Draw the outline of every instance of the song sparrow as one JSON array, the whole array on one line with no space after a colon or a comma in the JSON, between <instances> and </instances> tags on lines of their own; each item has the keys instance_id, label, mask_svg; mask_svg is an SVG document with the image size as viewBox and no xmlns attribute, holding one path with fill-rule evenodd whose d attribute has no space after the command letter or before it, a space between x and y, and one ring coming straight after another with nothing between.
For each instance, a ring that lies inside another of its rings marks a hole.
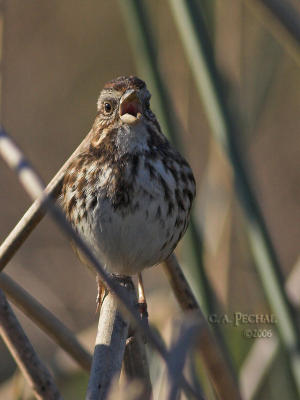
<instances>
[{"instance_id":1,"label":"song sparrow","mask_svg":"<svg viewBox=\"0 0 300 400\"><path fill-rule=\"evenodd\" d=\"M108 272L123 275L133 275L164 260L171 254L187 228L191 206L195 193L195 181L190 167L184 159L171 145L161 131L159 123L150 108L150 94L144 82L135 76L117 78L105 84L98 100L98 112L90 133L88 146L74 160L66 172L62 192L62 204L68 219L103 262Z\"/></svg>"}]
</instances>

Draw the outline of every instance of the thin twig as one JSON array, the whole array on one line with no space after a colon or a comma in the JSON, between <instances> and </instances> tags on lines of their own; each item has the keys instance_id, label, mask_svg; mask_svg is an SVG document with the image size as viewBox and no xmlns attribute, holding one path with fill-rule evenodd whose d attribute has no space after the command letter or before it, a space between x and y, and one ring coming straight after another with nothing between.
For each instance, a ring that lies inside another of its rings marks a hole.
<instances>
[{"instance_id":1,"label":"thin twig","mask_svg":"<svg viewBox=\"0 0 300 400\"><path fill-rule=\"evenodd\" d=\"M152 387L150 378L149 367L147 360L145 345L144 341L142 337L139 332L133 330L126 342L126 345L123 362L125 376L127 381L132 382L140 382L142 386L142 389L140 394L140 398L144 400L148 400L152 398Z\"/></svg>"},{"instance_id":2,"label":"thin twig","mask_svg":"<svg viewBox=\"0 0 300 400\"><path fill-rule=\"evenodd\" d=\"M105 297L101 306L98 328L93 359L86 397L87 400L104 400L107 396L112 384L119 376L121 369L127 336L129 323L124 318L120 311L119 305L115 297L112 293L108 293ZM127 296L132 305L137 303L135 290L131 278L121 278L114 277L116 284L121 286L126 289Z\"/></svg>"},{"instance_id":3,"label":"thin twig","mask_svg":"<svg viewBox=\"0 0 300 400\"><path fill-rule=\"evenodd\" d=\"M26 212L18 223L6 238L0 247L0 270L1 272L30 234L46 214L46 210L42 208L42 204L38 198L34 202ZM90 133L89 133L69 158L60 169L47 186L46 189L47 193L55 200L60 194L64 175L66 170L76 155L86 147L88 142Z\"/></svg>"},{"instance_id":4,"label":"thin twig","mask_svg":"<svg viewBox=\"0 0 300 400\"><path fill-rule=\"evenodd\" d=\"M0 291L0 333L3 339L20 369L32 388L37 399L44 400L58 400L62 398L48 370L39 358L23 330L5 297L1 289Z\"/></svg>"},{"instance_id":5,"label":"thin twig","mask_svg":"<svg viewBox=\"0 0 300 400\"><path fill-rule=\"evenodd\" d=\"M71 238L76 246L85 256L96 273L100 275L101 279L110 291L112 291L118 300L123 306L123 310L127 312L133 324L139 328L147 337L148 341L157 351L163 359L169 369L168 354L166 347L152 330L140 318L137 310L133 308L128 299L126 294L113 280L108 274L92 251L76 232L68 222L62 212L54 203L51 197L44 191L45 187L41 179L16 145L1 127L0 134L0 153L6 162L18 175L19 179L27 193L34 199L38 199L43 206L47 208L52 217L60 227L65 234ZM180 380L180 384L185 391L196 397L198 396L181 373Z\"/></svg>"},{"instance_id":6,"label":"thin twig","mask_svg":"<svg viewBox=\"0 0 300 400\"><path fill-rule=\"evenodd\" d=\"M195 312L184 317L184 320L176 320L173 322L172 333L172 342L170 352L170 364L173 371L174 376L178 375L179 372L183 369L189 352L193 349L195 344L195 340L197 336L201 336L201 333L203 326L198 317L197 313ZM172 380L168 386L168 395L165 397L169 400L177 399L179 394L179 387L176 380ZM204 400L203 394L200 399ZM201 388L201 394L203 392Z\"/></svg>"},{"instance_id":7,"label":"thin twig","mask_svg":"<svg viewBox=\"0 0 300 400\"><path fill-rule=\"evenodd\" d=\"M90 370L92 358L90 354L85 350L71 331L48 310L12 279L3 272L0 275L0 286L10 299L17 307L43 330L47 334L63 349L85 370L89 372Z\"/></svg>"},{"instance_id":8,"label":"thin twig","mask_svg":"<svg viewBox=\"0 0 300 400\"><path fill-rule=\"evenodd\" d=\"M173 290L175 296L180 306L184 311L191 310L199 310L199 306L193 293L182 271L180 266L174 253L168 257L162 265L165 273Z\"/></svg>"},{"instance_id":9,"label":"thin twig","mask_svg":"<svg viewBox=\"0 0 300 400\"><path fill-rule=\"evenodd\" d=\"M296 10L291 5L281 0L274 2L267 0L242 0L262 25L268 29L271 33L298 65L300 65L300 17Z\"/></svg>"},{"instance_id":10,"label":"thin twig","mask_svg":"<svg viewBox=\"0 0 300 400\"><path fill-rule=\"evenodd\" d=\"M282 25L295 41L300 45L300 18L299 14L297 10L290 1L274 0L260 0L260 2L264 4L264 6L270 10L275 18L279 20Z\"/></svg>"}]
</instances>

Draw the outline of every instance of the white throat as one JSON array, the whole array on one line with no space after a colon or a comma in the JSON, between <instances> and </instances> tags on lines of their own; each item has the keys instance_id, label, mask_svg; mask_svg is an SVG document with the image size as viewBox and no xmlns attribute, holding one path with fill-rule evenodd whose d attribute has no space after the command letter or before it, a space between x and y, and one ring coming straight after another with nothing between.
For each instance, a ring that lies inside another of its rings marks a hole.
<instances>
[{"instance_id":1,"label":"white throat","mask_svg":"<svg viewBox=\"0 0 300 400\"><path fill-rule=\"evenodd\" d=\"M148 135L147 128L146 124L141 121L134 125L123 124L120 128L116 140L116 145L120 156L125 155L123 154L129 153L138 152L143 150L148 147L147 143Z\"/></svg>"}]
</instances>

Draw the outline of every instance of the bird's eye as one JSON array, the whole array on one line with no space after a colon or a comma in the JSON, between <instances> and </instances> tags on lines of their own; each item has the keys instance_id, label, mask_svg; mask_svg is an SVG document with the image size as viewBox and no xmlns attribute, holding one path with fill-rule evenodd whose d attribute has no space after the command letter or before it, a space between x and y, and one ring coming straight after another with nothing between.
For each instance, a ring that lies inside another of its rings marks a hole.
<instances>
[{"instance_id":1,"label":"bird's eye","mask_svg":"<svg viewBox=\"0 0 300 400\"><path fill-rule=\"evenodd\" d=\"M110 102L106 102L105 101L104 106L105 113L109 114L110 112L111 114L112 108L112 104Z\"/></svg>"}]
</instances>

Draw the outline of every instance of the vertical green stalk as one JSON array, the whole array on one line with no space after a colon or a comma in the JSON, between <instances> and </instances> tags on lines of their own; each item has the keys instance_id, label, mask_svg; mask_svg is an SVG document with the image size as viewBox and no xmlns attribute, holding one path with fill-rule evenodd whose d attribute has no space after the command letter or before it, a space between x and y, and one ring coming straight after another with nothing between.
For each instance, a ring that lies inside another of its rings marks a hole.
<instances>
[{"instance_id":1,"label":"vertical green stalk","mask_svg":"<svg viewBox=\"0 0 300 400\"><path fill-rule=\"evenodd\" d=\"M3 54L4 34L4 5L2 1L0 1L0 61L1 65L0 78L0 120L2 120L2 113L3 109L2 104L2 93L3 73Z\"/></svg>"},{"instance_id":2,"label":"vertical green stalk","mask_svg":"<svg viewBox=\"0 0 300 400\"><path fill-rule=\"evenodd\" d=\"M293 40L295 40L300 46L300 20L299 15L296 8L289 2L280 0L261 0L265 7L267 7L272 13L275 18L277 18L282 25L287 31Z\"/></svg>"},{"instance_id":3,"label":"vertical green stalk","mask_svg":"<svg viewBox=\"0 0 300 400\"><path fill-rule=\"evenodd\" d=\"M238 195L246 216L246 228L258 271L267 297L272 309L278 320L278 328L281 339L289 357L290 367L300 396L300 366L299 333L292 309L283 286L284 282L277 257L271 241L258 204L255 197L241 156L236 143L237 134L233 120L225 101L222 89L221 80L215 64L211 45L201 16L197 11L193 0L168 0L170 4L178 29L194 78L197 88L205 108L215 139L221 144L228 156L234 171Z\"/></svg>"},{"instance_id":4,"label":"vertical green stalk","mask_svg":"<svg viewBox=\"0 0 300 400\"><path fill-rule=\"evenodd\" d=\"M216 0L197 0L196 4L199 9L202 13L205 19L206 25L206 27L209 33L211 40L214 41L215 35L215 17L214 19L215 14Z\"/></svg>"},{"instance_id":5,"label":"vertical green stalk","mask_svg":"<svg viewBox=\"0 0 300 400\"><path fill-rule=\"evenodd\" d=\"M147 80L147 85L150 89L154 99L154 107L163 131L172 141L178 148L178 131L174 113L169 105L171 101L157 65L155 48L148 20L146 11L143 5L143 1L135 0L120 0L119 3L124 16L133 52L139 73L143 77Z\"/></svg>"}]
</instances>

